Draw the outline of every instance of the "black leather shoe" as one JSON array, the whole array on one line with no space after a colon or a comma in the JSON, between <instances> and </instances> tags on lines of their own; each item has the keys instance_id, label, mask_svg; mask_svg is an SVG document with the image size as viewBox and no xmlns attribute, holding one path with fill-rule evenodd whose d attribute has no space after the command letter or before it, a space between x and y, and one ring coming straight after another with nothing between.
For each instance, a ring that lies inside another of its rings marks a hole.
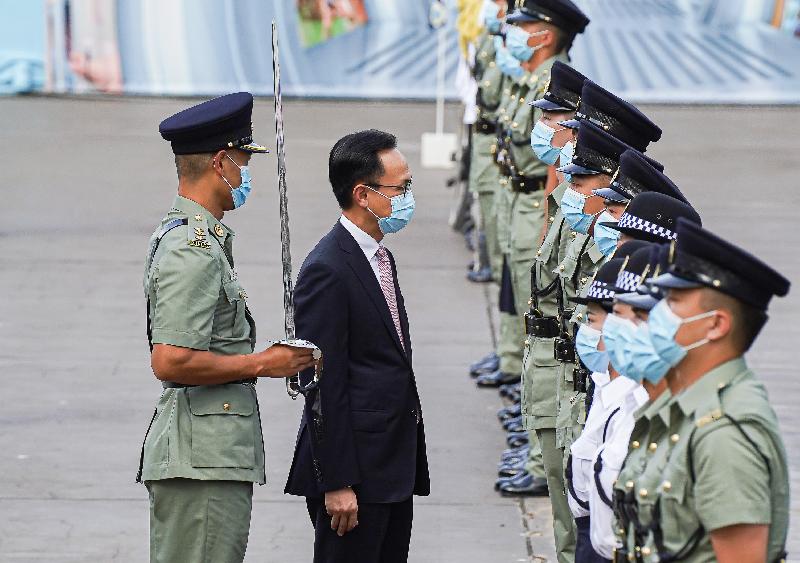
<instances>
[{"instance_id":1,"label":"black leather shoe","mask_svg":"<svg viewBox=\"0 0 800 563\"><path fill-rule=\"evenodd\" d=\"M516 447L528 444L529 440L529 436L527 432L519 432L515 433L508 433L506 440L509 447Z\"/></svg>"},{"instance_id":2,"label":"black leather shoe","mask_svg":"<svg viewBox=\"0 0 800 563\"><path fill-rule=\"evenodd\" d=\"M497 414L498 419L502 422L517 417L521 415L521 404L516 404L500 409Z\"/></svg>"},{"instance_id":3,"label":"black leather shoe","mask_svg":"<svg viewBox=\"0 0 800 563\"><path fill-rule=\"evenodd\" d=\"M516 383L501 385L499 389L499 393L501 397L508 398L515 394L520 392L520 388L521 386L520 382L516 382Z\"/></svg>"},{"instance_id":4,"label":"black leather shoe","mask_svg":"<svg viewBox=\"0 0 800 563\"><path fill-rule=\"evenodd\" d=\"M513 433L517 433L525 431L525 428L521 416L519 419L515 419L507 424L504 428L507 432Z\"/></svg>"},{"instance_id":5,"label":"black leather shoe","mask_svg":"<svg viewBox=\"0 0 800 563\"><path fill-rule=\"evenodd\" d=\"M546 479L542 477L536 478L523 471L523 472L513 478L500 486L500 491L502 496L547 496L549 493Z\"/></svg>"},{"instance_id":6,"label":"black leather shoe","mask_svg":"<svg viewBox=\"0 0 800 563\"><path fill-rule=\"evenodd\" d=\"M499 369L499 358L495 352L491 352L490 354L470 365L470 376L476 377L483 374L495 372Z\"/></svg>"},{"instance_id":7,"label":"black leather shoe","mask_svg":"<svg viewBox=\"0 0 800 563\"><path fill-rule=\"evenodd\" d=\"M503 426L504 430L509 431L509 427L517 424L521 424L522 422L522 417L520 416L516 416L518 417L511 418L503 422ZM516 431L519 432L519 430Z\"/></svg>"},{"instance_id":8,"label":"black leather shoe","mask_svg":"<svg viewBox=\"0 0 800 563\"><path fill-rule=\"evenodd\" d=\"M476 386L483 388L496 388L506 384L519 382L521 378L520 375L510 374L497 370L497 371L479 376L476 380Z\"/></svg>"},{"instance_id":9,"label":"black leather shoe","mask_svg":"<svg viewBox=\"0 0 800 563\"><path fill-rule=\"evenodd\" d=\"M493 281L492 272L490 267L486 266L476 271L474 270L468 272L467 277L468 281L475 283L488 283Z\"/></svg>"},{"instance_id":10,"label":"black leather shoe","mask_svg":"<svg viewBox=\"0 0 800 563\"><path fill-rule=\"evenodd\" d=\"M528 457L528 444L524 444L518 448L512 448L504 451L500 456L500 465L502 465L509 462L513 459L517 459L525 457Z\"/></svg>"},{"instance_id":11,"label":"black leather shoe","mask_svg":"<svg viewBox=\"0 0 800 563\"><path fill-rule=\"evenodd\" d=\"M527 463L527 458L521 458L521 459L512 463L506 464L501 466L498 470L498 478L504 478L513 477L523 472L526 461Z\"/></svg>"}]
</instances>

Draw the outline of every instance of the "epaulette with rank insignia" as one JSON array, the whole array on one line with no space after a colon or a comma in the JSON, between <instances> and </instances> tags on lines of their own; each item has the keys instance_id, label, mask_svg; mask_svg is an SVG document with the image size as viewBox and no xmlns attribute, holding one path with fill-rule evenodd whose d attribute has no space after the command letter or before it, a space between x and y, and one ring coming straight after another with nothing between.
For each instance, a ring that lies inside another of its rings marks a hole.
<instances>
[{"instance_id":1,"label":"epaulette with rank insignia","mask_svg":"<svg viewBox=\"0 0 800 563\"><path fill-rule=\"evenodd\" d=\"M210 250L211 246L207 239L208 229L207 219L200 213L189 218L187 234L187 242L189 246Z\"/></svg>"}]
</instances>

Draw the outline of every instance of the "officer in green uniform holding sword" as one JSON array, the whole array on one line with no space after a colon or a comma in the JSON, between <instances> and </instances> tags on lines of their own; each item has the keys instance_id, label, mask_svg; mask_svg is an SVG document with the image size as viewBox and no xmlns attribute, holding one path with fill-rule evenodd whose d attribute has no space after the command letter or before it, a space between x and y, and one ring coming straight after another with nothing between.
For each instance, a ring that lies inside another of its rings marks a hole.
<instances>
[{"instance_id":1,"label":"officer in green uniform holding sword","mask_svg":"<svg viewBox=\"0 0 800 563\"><path fill-rule=\"evenodd\" d=\"M246 551L252 503L252 483L265 483L263 443L255 384L259 377L288 377L314 365L312 350L276 345L255 354L255 324L246 304L247 294L234 268L232 247L234 232L221 222L224 213L244 205L251 188L248 164L251 155L268 151L252 141L252 95L244 91L210 100L177 113L162 122L158 131L172 144L178 175L178 193L172 207L151 239L145 266L144 284L152 371L164 387L144 441L137 480L146 484L150 500L150 561L159 563L242 562Z\"/></svg>"}]
</instances>

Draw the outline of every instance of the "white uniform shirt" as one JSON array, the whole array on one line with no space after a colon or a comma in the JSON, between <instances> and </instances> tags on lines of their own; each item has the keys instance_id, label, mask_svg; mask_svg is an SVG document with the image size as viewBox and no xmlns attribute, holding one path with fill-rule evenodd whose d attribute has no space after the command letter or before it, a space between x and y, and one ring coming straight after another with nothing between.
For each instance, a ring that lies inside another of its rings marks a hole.
<instances>
[{"instance_id":1,"label":"white uniform shirt","mask_svg":"<svg viewBox=\"0 0 800 563\"><path fill-rule=\"evenodd\" d=\"M620 410L609 420L605 440L597 450L592 463L592 483L589 500L590 508L590 535L592 546L595 552L604 558L611 559L614 548L618 546L617 537L613 529L614 517L612 508L606 504L603 498L612 501L613 485L618 476L627 455L630 437L635 423L634 413L649 400L646 390L629 379L632 385L621 403ZM595 481L594 468L600 459L602 466ZM602 497L597 482L602 488Z\"/></svg>"},{"instance_id":2,"label":"white uniform shirt","mask_svg":"<svg viewBox=\"0 0 800 563\"><path fill-rule=\"evenodd\" d=\"M368 261L380 286L380 274L377 255L377 251L381 245L370 235L361 229L346 217L343 214L340 218L340 222L348 231L353 237L361 249Z\"/></svg>"},{"instance_id":3,"label":"white uniform shirt","mask_svg":"<svg viewBox=\"0 0 800 563\"><path fill-rule=\"evenodd\" d=\"M592 404L587 417L585 426L580 435L570 447L570 451L572 455L572 487L568 487L567 495L570 508L574 518L589 516L589 509L583 507L580 503L589 503L590 495L590 490L593 484L592 461L598 448L602 443L605 426L610 414L620 406L626 395L630 393L637 385L632 380L622 377L618 377L611 381L607 373L594 372L591 376L595 386Z\"/></svg>"}]
</instances>

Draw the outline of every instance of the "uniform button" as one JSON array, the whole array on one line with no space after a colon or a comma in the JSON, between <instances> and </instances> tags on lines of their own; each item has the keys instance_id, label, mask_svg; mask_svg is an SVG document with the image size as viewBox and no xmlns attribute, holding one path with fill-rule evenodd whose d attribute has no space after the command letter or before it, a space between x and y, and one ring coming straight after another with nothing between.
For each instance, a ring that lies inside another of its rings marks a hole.
<instances>
[{"instance_id":1,"label":"uniform button","mask_svg":"<svg viewBox=\"0 0 800 563\"><path fill-rule=\"evenodd\" d=\"M495 68L496 63L493 61L492 60L489 64L489 67L493 68L494 66Z\"/></svg>"},{"instance_id":2,"label":"uniform button","mask_svg":"<svg viewBox=\"0 0 800 563\"><path fill-rule=\"evenodd\" d=\"M645 498L648 496L648 492L646 488L643 488L639 490L639 496L643 498Z\"/></svg>"},{"instance_id":3,"label":"uniform button","mask_svg":"<svg viewBox=\"0 0 800 563\"><path fill-rule=\"evenodd\" d=\"M563 272L565 269L565 264L564 266L563 264L559 266L559 270Z\"/></svg>"},{"instance_id":4,"label":"uniform button","mask_svg":"<svg viewBox=\"0 0 800 563\"><path fill-rule=\"evenodd\" d=\"M633 561L635 560L635 556L633 552L632 552L628 554L627 558L629 561Z\"/></svg>"},{"instance_id":5,"label":"uniform button","mask_svg":"<svg viewBox=\"0 0 800 563\"><path fill-rule=\"evenodd\" d=\"M505 108L501 108L500 111L501 114L505 113Z\"/></svg>"},{"instance_id":6,"label":"uniform button","mask_svg":"<svg viewBox=\"0 0 800 563\"><path fill-rule=\"evenodd\" d=\"M531 306L533 302L532 299L529 299L528 301L528 305Z\"/></svg>"},{"instance_id":7,"label":"uniform button","mask_svg":"<svg viewBox=\"0 0 800 563\"><path fill-rule=\"evenodd\" d=\"M632 480L626 482L625 487L626 489L631 490L633 489L635 484L634 483Z\"/></svg>"},{"instance_id":8,"label":"uniform button","mask_svg":"<svg viewBox=\"0 0 800 563\"><path fill-rule=\"evenodd\" d=\"M640 446L640 442L636 440L634 440L633 442L632 440L631 447L634 449L638 449Z\"/></svg>"},{"instance_id":9,"label":"uniform button","mask_svg":"<svg viewBox=\"0 0 800 563\"><path fill-rule=\"evenodd\" d=\"M670 481L666 481L666 479L662 484L662 489L665 493L666 492L670 491L672 486Z\"/></svg>"},{"instance_id":10,"label":"uniform button","mask_svg":"<svg viewBox=\"0 0 800 563\"><path fill-rule=\"evenodd\" d=\"M651 549L648 547L646 546L641 549L641 553L645 556L649 556L651 553Z\"/></svg>"},{"instance_id":11,"label":"uniform button","mask_svg":"<svg viewBox=\"0 0 800 563\"><path fill-rule=\"evenodd\" d=\"M588 279L587 277L582 277L580 281L582 283L580 284L585 284Z\"/></svg>"},{"instance_id":12,"label":"uniform button","mask_svg":"<svg viewBox=\"0 0 800 563\"><path fill-rule=\"evenodd\" d=\"M541 249L539 250L537 250L537 256L540 256L541 254Z\"/></svg>"},{"instance_id":13,"label":"uniform button","mask_svg":"<svg viewBox=\"0 0 800 563\"><path fill-rule=\"evenodd\" d=\"M517 122L513 122L512 124L512 128L516 128L518 127L518 123Z\"/></svg>"},{"instance_id":14,"label":"uniform button","mask_svg":"<svg viewBox=\"0 0 800 563\"><path fill-rule=\"evenodd\" d=\"M551 224L554 220L554 216L550 216L548 219L548 220Z\"/></svg>"},{"instance_id":15,"label":"uniform button","mask_svg":"<svg viewBox=\"0 0 800 563\"><path fill-rule=\"evenodd\" d=\"M228 403L224 403L223 406L223 410L225 411L229 411L230 409L230 404Z\"/></svg>"},{"instance_id":16,"label":"uniform button","mask_svg":"<svg viewBox=\"0 0 800 563\"><path fill-rule=\"evenodd\" d=\"M486 80L487 81L483 81L485 82L483 83L485 87L491 86L490 85L490 81Z\"/></svg>"},{"instance_id":17,"label":"uniform button","mask_svg":"<svg viewBox=\"0 0 800 563\"><path fill-rule=\"evenodd\" d=\"M670 438L670 441L674 444L678 442L680 438L681 437L677 434L672 434Z\"/></svg>"},{"instance_id":18,"label":"uniform button","mask_svg":"<svg viewBox=\"0 0 800 563\"><path fill-rule=\"evenodd\" d=\"M619 535L623 535L625 534L625 530L623 528L619 528L617 531ZM615 550L616 552L616 547Z\"/></svg>"},{"instance_id":19,"label":"uniform button","mask_svg":"<svg viewBox=\"0 0 800 563\"><path fill-rule=\"evenodd\" d=\"M533 205L535 209L540 207L540 203L537 201L535 201Z\"/></svg>"},{"instance_id":20,"label":"uniform button","mask_svg":"<svg viewBox=\"0 0 800 563\"><path fill-rule=\"evenodd\" d=\"M524 97L520 97L520 100L519 101L521 104L525 102L525 98Z\"/></svg>"},{"instance_id":21,"label":"uniform button","mask_svg":"<svg viewBox=\"0 0 800 563\"><path fill-rule=\"evenodd\" d=\"M658 444L654 442L649 444L649 450L651 453L656 451L657 450Z\"/></svg>"},{"instance_id":22,"label":"uniform button","mask_svg":"<svg viewBox=\"0 0 800 563\"><path fill-rule=\"evenodd\" d=\"M573 239L575 239L577 235L577 232L573 231L572 233L571 231L571 235Z\"/></svg>"}]
</instances>

